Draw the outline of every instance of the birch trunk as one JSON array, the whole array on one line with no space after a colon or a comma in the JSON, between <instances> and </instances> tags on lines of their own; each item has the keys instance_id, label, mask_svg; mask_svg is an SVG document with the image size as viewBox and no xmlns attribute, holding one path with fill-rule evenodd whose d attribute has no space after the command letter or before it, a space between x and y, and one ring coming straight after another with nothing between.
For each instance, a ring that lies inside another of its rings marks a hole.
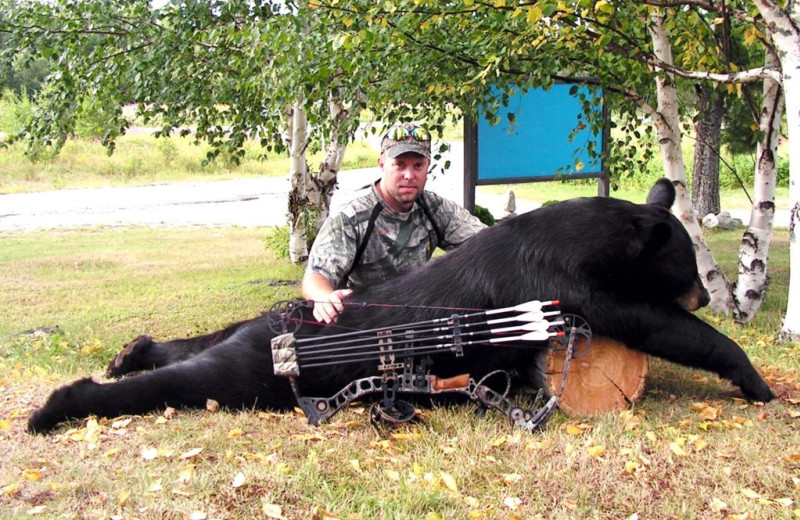
<instances>
[{"instance_id":1,"label":"birch trunk","mask_svg":"<svg viewBox=\"0 0 800 520\"><path fill-rule=\"evenodd\" d=\"M310 181L305 153L308 140L308 125L305 111L299 103L295 103L292 109L289 132L290 146L290 181L291 185L288 204L289 220L289 251L291 263L300 263L308 259L307 228L307 204Z\"/></svg>"},{"instance_id":2,"label":"birch trunk","mask_svg":"<svg viewBox=\"0 0 800 520\"><path fill-rule=\"evenodd\" d=\"M697 214L702 217L710 213L716 214L720 212L719 175L720 153L720 139L724 106L723 96L721 90L724 86L716 85L698 85L696 89L699 101L698 115L694 124L696 139L694 153L694 163L692 179L691 200Z\"/></svg>"},{"instance_id":3,"label":"birch trunk","mask_svg":"<svg viewBox=\"0 0 800 520\"><path fill-rule=\"evenodd\" d=\"M780 84L772 78L763 80L763 95L760 122L760 130L764 136L757 146L757 160L754 179L754 200L748 227L743 236L739 251L738 277L733 290L735 303L734 318L741 323L747 323L752 320L763 302L768 285L767 266L773 228L777 174L777 150L783 107L783 90ZM766 67L778 67L777 58L771 53L767 52L765 62Z\"/></svg>"},{"instance_id":4,"label":"birch trunk","mask_svg":"<svg viewBox=\"0 0 800 520\"><path fill-rule=\"evenodd\" d=\"M781 65L782 79L785 97L787 124L790 145L789 150L790 174L789 200L790 214L789 230L790 250L790 271L789 294L786 313L780 335L782 339L796 340L800 339L800 245L797 234L800 221L800 29L800 5L796 2L786 2L786 8L779 7L773 0L752 0L766 22L767 31L777 50Z\"/></svg>"},{"instance_id":5,"label":"birch trunk","mask_svg":"<svg viewBox=\"0 0 800 520\"><path fill-rule=\"evenodd\" d=\"M331 100L329 104L331 132L330 142L326 148L326 155L320 164L318 173L309 172L306 154L308 140L308 122L305 112L298 102L292 107L287 126L287 146L290 151L290 189L288 207L290 260L294 263L300 263L307 260L309 252L309 237L314 237L317 231L329 214L332 195L336 187L338 173L347 147L341 144L340 133L350 113L342 108L341 103Z\"/></svg>"},{"instance_id":6,"label":"birch trunk","mask_svg":"<svg viewBox=\"0 0 800 520\"><path fill-rule=\"evenodd\" d=\"M673 211L687 230L695 246L699 273L711 297L710 307L716 312L729 312L733 306L730 281L718 265L705 241L702 231L693 210L687 187L685 167L681 151L681 137L678 98L678 92L672 75L660 70L656 76L658 107L658 115L653 119L657 133L665 174L676 185L677 195ZM653 43L654 55L664 63L673 64L673 59L670 42L662 14L654 10L648 27Z\"/></svg>"}]
</instances>

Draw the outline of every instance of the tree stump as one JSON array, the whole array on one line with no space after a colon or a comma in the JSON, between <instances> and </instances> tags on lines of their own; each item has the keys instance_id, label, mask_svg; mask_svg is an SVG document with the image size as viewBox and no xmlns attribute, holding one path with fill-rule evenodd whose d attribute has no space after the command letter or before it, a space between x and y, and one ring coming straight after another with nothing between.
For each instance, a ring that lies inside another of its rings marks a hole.
<instances>
[{"instance_id":1,"label":"tree stump","mask_svg":"<svg viewBox=\"0 0 800 520\"><path fill-rule=\"evenodd\" d=\"M648 355L628 348L620 342L604 337L593 337L592 346L587 352L584 338L580 338L576 347L576 354L578 358L571 361L564 391L559 401L559 407L565 413L571 416L589 416L624 409L640 398L643 393L649 368ZM548 349L539 360L539 369L542 380L540 384L549 395L557 395L562 385L565 350Z\"/></svg>"}]
</instances>

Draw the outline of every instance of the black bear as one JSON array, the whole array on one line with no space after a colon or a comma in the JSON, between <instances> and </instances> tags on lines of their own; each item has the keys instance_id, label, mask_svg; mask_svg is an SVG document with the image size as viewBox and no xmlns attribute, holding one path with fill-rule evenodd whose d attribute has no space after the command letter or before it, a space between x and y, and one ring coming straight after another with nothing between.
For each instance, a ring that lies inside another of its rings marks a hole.
<instances>
[{"instance_id":1,"label":"black bear","mask_svg":"<svg viewBox=\"0 0 800 520\"><path fill-rule=\"evenodd\" d=\"M562 312L583 316L596 334L615 339L637 350L688 366L712 371L738 385L747 398L766 402L775 397L737 344L689 312L709 301L699 279L693 245L685 229L669 211L675 197L674 185L662 178L653 188L645 205L607 198L580 198L544 207L483 230L460 248L416 270L381 284L356 291L336 324L327 326L314 322L311 313L301 307L299 337L334 334L343 330L369 329L448 316L454 308L487 309L511 306L534 299L559 299ZM296 402L288 378L274 375L270 342L276 334L270 322L277 317L269 313L207 336L159 344L144 335L127 346L108 367L110 376L141 369L155 369L103 385L86 378L57 389L29 419L30 432L48 432L65 420L96 415L108 417L149 412L166 406L203 408L210 397L226 408L286 409ZM470 371L478 377L496 368L515 369L523 375L533 358L531 349L474 347L459 359L447 354L435 356L434 369L441 378ZM298 379L301 395L328 396L357 378L376 375L376 361L306 369Z\"/></svg>"}]
</instances>

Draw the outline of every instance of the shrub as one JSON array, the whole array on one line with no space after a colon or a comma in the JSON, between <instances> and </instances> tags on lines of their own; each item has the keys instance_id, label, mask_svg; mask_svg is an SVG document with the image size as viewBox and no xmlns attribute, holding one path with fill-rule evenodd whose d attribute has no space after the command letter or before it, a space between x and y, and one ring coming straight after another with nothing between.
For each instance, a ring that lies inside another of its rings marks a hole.
<instances>
[{"instance_id":1,"label":"shrub","mask_svg":"<svg viewBox=\"0 0 800 520\"><path fill-rule=\"evenodd\" d=\"M18 95L10 89L4 89L0 95L0 131L9 134L14 134L20 131L31 114L33 110L33 104L23 89L22 95Z\"/></svg>"},{"instance_id":2,"label":"shrub","mask_svg":"<svg viewBox=\"0 0 800 520\"><path fill-rule=\"evenodd\" d=\"M289 237L290 235L288 226L277 226L270 229L265 236L265 248L277 259L289 259Z\"/></svg>"},{"instance_id":3,"label":"shrub","mask_svg":"<svg viewBox=\"0 0 800 520\"><path fill-rule=\"evenodd\" d=\"M476 204L473 213L481 222L488 226L493 226L496 222L494 217L489 210Z\"/></svg>"}]
</instances>

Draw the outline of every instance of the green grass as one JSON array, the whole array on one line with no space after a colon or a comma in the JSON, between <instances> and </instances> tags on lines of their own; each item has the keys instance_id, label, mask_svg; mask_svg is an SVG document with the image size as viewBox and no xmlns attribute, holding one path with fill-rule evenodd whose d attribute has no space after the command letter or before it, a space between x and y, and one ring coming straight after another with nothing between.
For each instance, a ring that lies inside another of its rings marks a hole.
<instances>
[{"instance_id":1,"label":"green grass","mask_svg":"<svg viewBox=\"0 0 800 520\"><path fill-rule=\"evenodd\" d=\"M363 407L348 408L318 429L294 413L180 411L110 420L82 420L50 437L31 437L24 432L26 417L58 385L85 374L101 375L108 360L123 344L142 332L163 339L212 331L229 322L253 316L276 300L297 296L301 268L272 258L264 249L264 229L175 230L130 228L0 235L0 435L4 450L0 463L0 518L264 519L280 510L284 518L422 519L651 518L694 519L757 518L788 519L800 516L800 411L798 407L800 344L777 344L774 339L785 306L788 265L788 238L776 237L770 265L772 284L761 314L752 325L740 327L723 317L702 315L739 342L784 398L763 407L739 401L730 385L709 374L653 360L646 393L630 412L617 412L590 419L570 418L558 412L542 433L518 433L495 411L479 419L468 405L422 410L423 423L384 433L369 427ZM734 269L739 232L714 232L708 238L727 271ZM62 334L41 336L11 334L46 325L59 325Z\"/></svg>"}]
</instances>

